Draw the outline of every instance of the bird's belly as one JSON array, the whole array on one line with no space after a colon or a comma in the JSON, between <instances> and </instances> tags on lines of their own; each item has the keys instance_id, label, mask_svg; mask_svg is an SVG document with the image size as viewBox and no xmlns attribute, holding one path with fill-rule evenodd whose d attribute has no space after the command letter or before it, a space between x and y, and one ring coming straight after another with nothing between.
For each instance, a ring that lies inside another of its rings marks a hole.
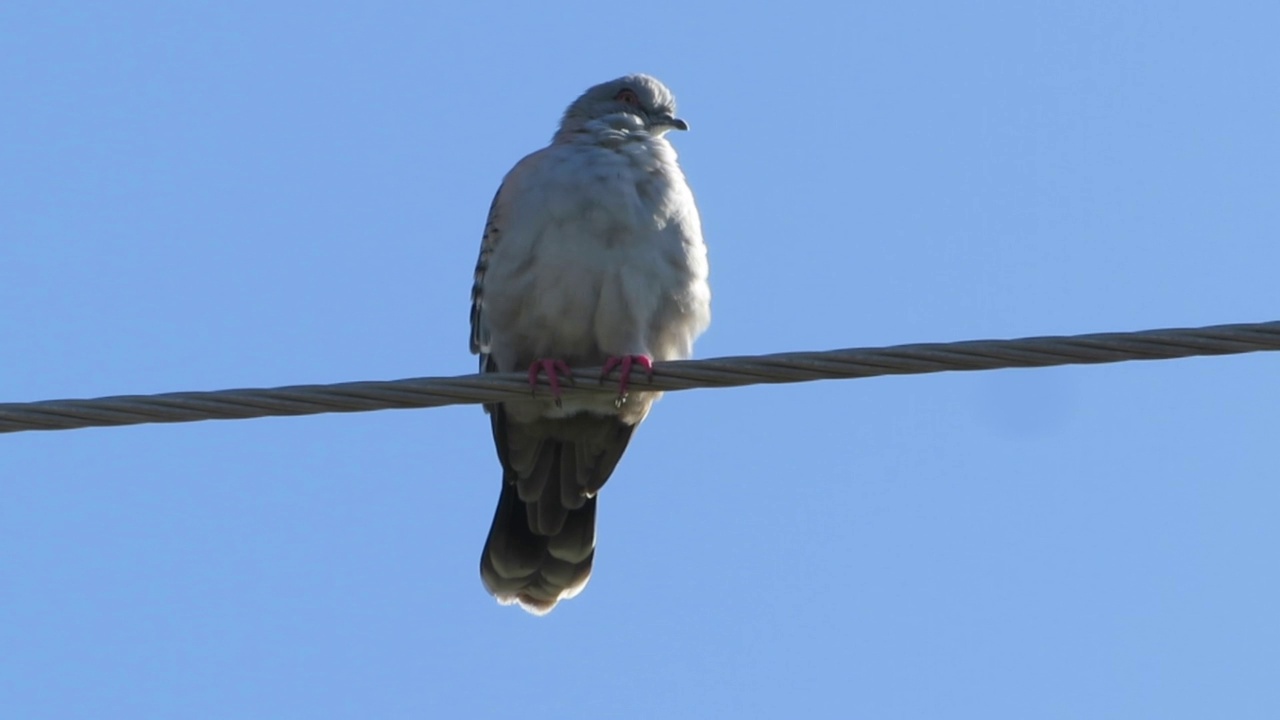
<instances>
[{"instance_id":1,"label":"bird's belly","mask_svg":"<svg viewBox=\"0 0 1280 720\"><path fill-rule=\"evenodd\" d=\"M538 279L528 306L533 313L532 324L542 329L542 338L535 342L544 354L580 364L602 362L607 355L621 353L622 349L608 347L598 328L599 322L630 323L633 309L623 296L625 272L632 263L625 248L579 244L575 247L551 248L540 254L539 266L532 274Z\"/></svg>"},{"instance_id":2,"label":"bird's belly","mask_svg":"<svg viewBox=\"0 0 1280 720\"><path fill-rule=\"evenodd\" d=\"M529 182L541 191L531 196L528 204L513 208L509 231L490 263L490 282L506 291L488 296L485 309L492 340L492 355L503 370L523 369L536 359L557 358L573 366L599 365L612 355L647 355L659 361L687 356L689 341L674 308L684 308L705 276L696 249L691 251L690 240L697 241L696 216L678 211L688 192L670 182L634 172L626 158L612 153L595 155L585 174L592 180L566 186L562 172Z\"/></svg>"}]
</instances>

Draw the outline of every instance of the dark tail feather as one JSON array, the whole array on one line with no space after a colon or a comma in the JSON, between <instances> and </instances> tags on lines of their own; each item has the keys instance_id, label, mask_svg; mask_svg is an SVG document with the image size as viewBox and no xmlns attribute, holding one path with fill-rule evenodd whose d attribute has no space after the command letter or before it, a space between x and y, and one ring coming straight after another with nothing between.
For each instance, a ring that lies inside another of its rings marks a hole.
<instances>
[{"instance_id":1,"label":"dark tail feather","mask_svg":"<svg viewBox=\"0 0 1280 720\"><path fill-rule=\"evenodd\" d=\"M486 588L503 604L517 603L534 614L548 613L560 600L573 597L586 586L594 559L597 493L608 479L626 447L634 428L615 417L581 413L567 418L541 419L525 423L509 421L504 405L489 406L497 450L503 469L503 487L481 560L481 575Z\"/></svg>"},{"instance_id":2,"label":"dark tail feather","mask_svg":"<svg viewBox=\"0 0 1280 720\"><path fill-rule=\"evenodd\" d=\"M518 603L527 610L539 615L547 613L562 599L571 598L583 589L590 577L595 545L596 497L586 498L579 508L566 510L564 522L559 531L552 535L540 535L531 530L530 515L538 503L527 504L519 498L516 483L504 483L481 561L481 575L486 588L503 604Z\"/></svg>"}]
</instances>

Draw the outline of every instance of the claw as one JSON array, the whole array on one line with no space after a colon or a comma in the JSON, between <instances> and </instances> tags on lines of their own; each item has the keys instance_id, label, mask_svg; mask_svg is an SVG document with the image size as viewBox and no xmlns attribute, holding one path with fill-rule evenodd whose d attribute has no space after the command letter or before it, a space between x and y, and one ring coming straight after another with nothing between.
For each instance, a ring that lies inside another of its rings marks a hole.
<instances>
[{"instance_id":1,"label":"claw","mask_svg":"<svg viewBox=\"0 0 1280 720\"><path fill-rule=\"evenodd\" d=\"M564 361L557 359L540 359L534 361L530 366L528 373L528 380L531 387L531 394L536 396L539 374L545 374L556 407L562 407L561 396L560 376L564 377L571 385L576 384L571 370Z\"/></svg>"},{"instance_id":2,"label":"claw","mask_svg":"<svg viewBox=\"0 0 1280 720\"><path fill-rule=\"evenodd\" d=\"M644 369L648 379L652 381L653 373L652 360L646 355L625 355L623 356L611 356L606 360L600 380L601 384L615 368L619 368L619 400L625 398L630 384L630 377L633 366L638 365Z\"/></svg>"}]
</instances>

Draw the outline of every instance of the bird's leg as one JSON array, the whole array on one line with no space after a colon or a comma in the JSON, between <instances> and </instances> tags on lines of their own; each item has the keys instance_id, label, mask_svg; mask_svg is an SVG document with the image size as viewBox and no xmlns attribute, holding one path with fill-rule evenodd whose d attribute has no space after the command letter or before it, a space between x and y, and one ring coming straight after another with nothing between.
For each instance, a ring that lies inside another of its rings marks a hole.
<instances>
[{"instance_id":1,"label":"bird's leg","mask_svg":"<svg viewBox=\"0 0 1280 720\"><path fill-rule=\"evenodd\" d=\"M537 359L531 364L528 373L528 380L531 387L531 394L536 395L538 384L539 374L545 374L556 406L561 407L561 389L559 379L563 375L571 384L575 384L572 372L568 365L563 361L558 359Z\"/></svg>"},{"instance_id":2,"label":"bird's leg","mask_svg":"<svg viewBox=\"0 0 1280 720\"><path fill-rule=\"evenodd\" d=\"M628 389L633 366L637 365L643 368L648 379L652 380L653 372L652 359L645 355L625 355L621 356L609 356L606 361L601 376L601 383L615 368L619 368L619 398L625 398Z\"/></svg>"}]
</instances>

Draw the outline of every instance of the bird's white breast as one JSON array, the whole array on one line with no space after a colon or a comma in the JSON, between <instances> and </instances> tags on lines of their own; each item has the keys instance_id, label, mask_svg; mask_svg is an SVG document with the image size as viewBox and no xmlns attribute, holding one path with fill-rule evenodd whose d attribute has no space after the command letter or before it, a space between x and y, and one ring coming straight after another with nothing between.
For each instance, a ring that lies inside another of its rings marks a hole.
<instances>
[{"instance_id":1,"label":"bird's white breast","mask_svg":"<svg viewBox=\"0 0 1280 720\"><path fill-rule=\"evenodd\" d=\"M502 370L524 369L534 358L555 357L574 363L598 364L606 355L643 354L662 360L688 357L693 340L709 323L706 258L697 211L672 147L659 137L608 145L575 143L556 144L523 160L507 177L501 202L502 240L494 252L485 286L504 289L501 293L487 293L485 310L494 358Z\"/></svg>"}]
</instances>

